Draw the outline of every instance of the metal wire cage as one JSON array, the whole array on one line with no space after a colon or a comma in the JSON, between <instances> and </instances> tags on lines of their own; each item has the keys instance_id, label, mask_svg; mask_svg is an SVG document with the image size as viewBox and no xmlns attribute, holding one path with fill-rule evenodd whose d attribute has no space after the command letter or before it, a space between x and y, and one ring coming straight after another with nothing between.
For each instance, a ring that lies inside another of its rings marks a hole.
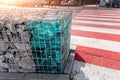
<instances>
[{"instance_id":1,"label":"metal wire cage","mask_svg":"<svg viewBox=\"0 0 120 80\"><path fill-rule=\"evenodd\" d=\"M59 11L56 11L52 12L48 12L44 15L38 19L30 20L25 22L14 24L16 23L12 21L0 20L0 71L11 72L31 72L50 73L62 73L62 72L64 69L66 62L67 59L69 55L70 47L70 36L71 24L72 14L71 12Z\"/></svg>"}]
</instances>

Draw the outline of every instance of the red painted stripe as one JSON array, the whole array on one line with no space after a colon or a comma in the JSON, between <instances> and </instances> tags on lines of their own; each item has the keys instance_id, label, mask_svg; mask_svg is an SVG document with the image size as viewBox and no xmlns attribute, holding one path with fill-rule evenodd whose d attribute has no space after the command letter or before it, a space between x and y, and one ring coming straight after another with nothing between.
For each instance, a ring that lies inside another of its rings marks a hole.
<instances>
[{"instance_id":1,"label":"red painted stripe","mask_svg":"<svg viewBox=\"0 0 120 80\"><path fill-rule=\"evenodd\" d=\"M111 19L120 19L120 18L114 17L110 16L112 17L108 16L110 17L105 16L107 17L104 16L94 15L93 16L87 15L79 15L76 17L87 17L100 18L104 18L108 19L106 18Z\"/></svg>"},{"instance_id":2,"label":"red painted stripe","mask_svg":"<svg viewBox=\"0 0 120 80\"><path fill-rule=\"evenodd\" d=\"M112 14L107 14L109 13L104 14L103 12L101 13L94 13L96 14L91 13L87 13L83 12L85 13L81 13L77 16L85 15L90 16L100 16L104 17L102 16L111 17L111 16L113 17L120 16L116 13Z\"/></svg>"},{"instance_id":3,"label":"red painted stripe","mask_svg":"<svg viewBox=\"0 0 120 80\"><path fill-rule=\"evenodd\" d=\"M112 17L120 16L120 15L119 15L116 13L112 14L101 14L101 16L114 16ZM96 15L97 15L97 14L96 13Z\"/></svg>"},{"instance_id":4,"label":"red painted stripe","mask_svg":"<svg viewBox=\"0 0 120 80\"><path fill-rule=\"evenodd\" d=\"M104 57L104 58L111 59L115 60L120 61L120 52L109 51L107 50L100 49L94 48L83 46L78 45L76 51L76 52L80 52L87 53L97 56Z\"/></svg>"},{"instance_id":5,"label":"red painted stripe","mask_svg":"<svg viewBox=\"0 0 120 80\"><path fill-rule=\"evenodd\" d=\"M105 67L114 69L119 70L120 70L120 62L117 62L117 61L104 58L91 55L85 53L79 52L77 52L75 57L75 61L76 60L88 63L97 65Z\"/></svg>"},{"instance_id":6,"label":"red painted stripe","mask_svg":"<svg viewBox=\"0 0 120 80\"><path fill-rule=\"evenodd\" d=\"M104 17L102 16L111 17L115 17L120 16L118 13L112 13L114 14L106 13L106 14L102 12L103 13L96 13L90 12L92 13L83 12L85 13L80 13L78 16L84 15L87 16L85 15L90 16L100 16Z\"/></svg>"},{"instance_id":7,"label":"red painted stripe","mask_svg":"<svg viewBox=\"0 0 120 80\"><path fill-rule=\"evenodd\" d=\"M119 17L120 11L116 10L112 11L113 10L96 10L98 11L94 10L83 10L83 12L82 10L80 14L83 15L81 14L86 15L88 14L93 15L118 15Z\"/></svg>"},{"instance_id":8,"label":"red painted stripe","mask_svg":"<svg viewBox=\"0 0 120 80\"><path fill-rule=\"evenodd\" d=\"M116 23L120 23L120 21L110 20L98 20L88 19L82 18L78 17L80 18L74 18L74 20L84 20L89 21L102 22L107 22Z\"/></svg>"},{"instance_id":9,"label":"red painted stripe","mask_svg":"<svg viewBox=\"0 0 120 80\"><path fill-rule=\"evenodd\" d=\"M112 34L103 33L95 32L86 31L80 30L72 30L71 33L72 35L85 37L94 38L107 40L116 41L120 42L120 35Z\"/></svg>"},{"instance_id":10,"label":"red painted stripe","mask_svg":"<svg viewBox=\"0 0 120 80\"><path fill-rule=\"evenodd\" d=\"M80 12L82 13L79 14L87 15L85 14L98 15L119 15L120 11L115 11L103 10L96 10L98 11L94 10L87 10L85 11L86 10Z\"/></svg>"},{"instance_id":11,"label":"red painted stripe","mask_svg":"<svg viewBox=\"0 0 120 80\"><path fill-rule=\"evenodd\" d=\"M120 11L118 10L113 10L115 11L111 10L84 10L81 12L87 12L92 13L90 12L98 13L102 13L107 14L105 13L111 14L116 13L120 13Z\"/></svg>"},{"instance_id":12,"label":"red painted stripe","mask_svg":"<svg viewBox=\"0 0 120 80\"><path fill-rule=\"evenodd\" d=\"M72 26L76 25L77 26L85 26L83 27L87 26L92 27L104 28L115 29L120 30L120 27L118 26L114 26L110 25L112 26L108 25L96 24L83 23L78 22L80 23L76 22L72 22Z\"/></svg>"},{"instance_id":13,"label":"red painted stripe","mask_svg":"<svg viewBox=\"0 0 120 80\"><path fill-rule=\"evenodd\" d=\"M103 10L105 11L97 10L98 11L95 10L91 11L93 10L89 11L91 10L85 10L87 11L82 11L81 14L85 14L83 13L88 14L94 14L107 15L119 15L120 11L113 11Z\"/></svg>"}]
</instances>

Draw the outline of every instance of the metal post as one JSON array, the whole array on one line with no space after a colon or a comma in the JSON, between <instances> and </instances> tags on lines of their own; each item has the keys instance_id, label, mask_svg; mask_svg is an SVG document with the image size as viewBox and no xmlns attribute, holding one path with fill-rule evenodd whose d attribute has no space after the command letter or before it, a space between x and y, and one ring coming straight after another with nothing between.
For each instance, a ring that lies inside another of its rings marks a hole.
<instances>
[{"instance_id":1,"label":"metal post","mask_svg":"<svg viewBox=\"0 0 120 80\"><path fill-rule=\"evenodd\" d=\"M112 7L112 3L110 3L110 11Z\"/></svg>"},{"instance_id":2,"label":"metal post","mask_svg":"<svg viewBox=\"0 0 120 80\"><path fill-rule=\"evenodd\" d=\"M83 2L83 9L85 9L85 2Z\"/></svg>"},{"instance_id":3,"label":"metal post","mask_svg":"<svg viewBox=\"0 0 120 80\"><path fill-rule=\"evenodd\" d=\"M67 3L68 7L69 10L69 3Z\"/></svg>"},{"instance_id":4,"label":"metal post","mask_svg":"<svg viewBox=\"0 0 120 80\"><path fill-rule=\"evenodd\" d=\"M98 9L98 3L96 1L96 9Z\"/></svg>"},{"instance_id":5,"label":"metal post","mask_svg":"<svg viewBox=\"0 0 120 80\"><path fill-rule=\"evenodd\" d=\"M68 6L68 10L70 6L70 0L69 0L67 4Z\"/></svg>"}]
</instances>

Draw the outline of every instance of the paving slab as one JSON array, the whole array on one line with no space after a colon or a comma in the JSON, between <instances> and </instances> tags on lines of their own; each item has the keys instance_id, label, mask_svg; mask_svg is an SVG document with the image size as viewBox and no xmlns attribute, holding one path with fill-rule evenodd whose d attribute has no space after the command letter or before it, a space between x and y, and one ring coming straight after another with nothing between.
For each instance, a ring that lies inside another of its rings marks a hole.
<instances>
[{"instance_id":1,"label":"paving slab","mask_svg":"<svg viewBox=\"0 0 120 80\"><path fill-rule=\"evenodd\" d=\"M24 80L69 80L69 75L55 74L35 74L31 73L33 74L29 73L25 75Z\"/></svg>"},{"instance_id":2,"label":"paving slab","mask_svg":"<svg viewBox=\"0 0 120 80\"><path fill-rule=\"evenodd\" d=\"M0 75L0 80L20 80L21 79L22 80L25 74L23 73L11 73L1 72Z\"/></svg>"}]
</instances>

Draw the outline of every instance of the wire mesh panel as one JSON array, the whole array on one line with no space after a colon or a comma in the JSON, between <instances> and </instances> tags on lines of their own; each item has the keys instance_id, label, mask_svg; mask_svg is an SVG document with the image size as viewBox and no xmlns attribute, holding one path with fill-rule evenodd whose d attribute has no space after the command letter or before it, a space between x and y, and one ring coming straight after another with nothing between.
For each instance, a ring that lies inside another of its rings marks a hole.
<instances>
[{"instance_id":1,"label":"wire mesh panel","mask_svg":"<svg viewBox=\"0 0 120 80\"><path fill-rule=\"evenodd\" d=\"M50 73L62 73L63 69L64 71L65 62L67 59L69 55L70 47L70 32L71 26L70 28L71 23L71 19L72 15L71 12L67 12L61 11L62 12L56 11L52 12L47 12L38 19L36 16L37 19L28 20L24 22L17 24L17 22L13 21L6 20L1 17L0 24L0 67L0 71L13 72L31 72Z\"/></svg>"}]
</instances>

